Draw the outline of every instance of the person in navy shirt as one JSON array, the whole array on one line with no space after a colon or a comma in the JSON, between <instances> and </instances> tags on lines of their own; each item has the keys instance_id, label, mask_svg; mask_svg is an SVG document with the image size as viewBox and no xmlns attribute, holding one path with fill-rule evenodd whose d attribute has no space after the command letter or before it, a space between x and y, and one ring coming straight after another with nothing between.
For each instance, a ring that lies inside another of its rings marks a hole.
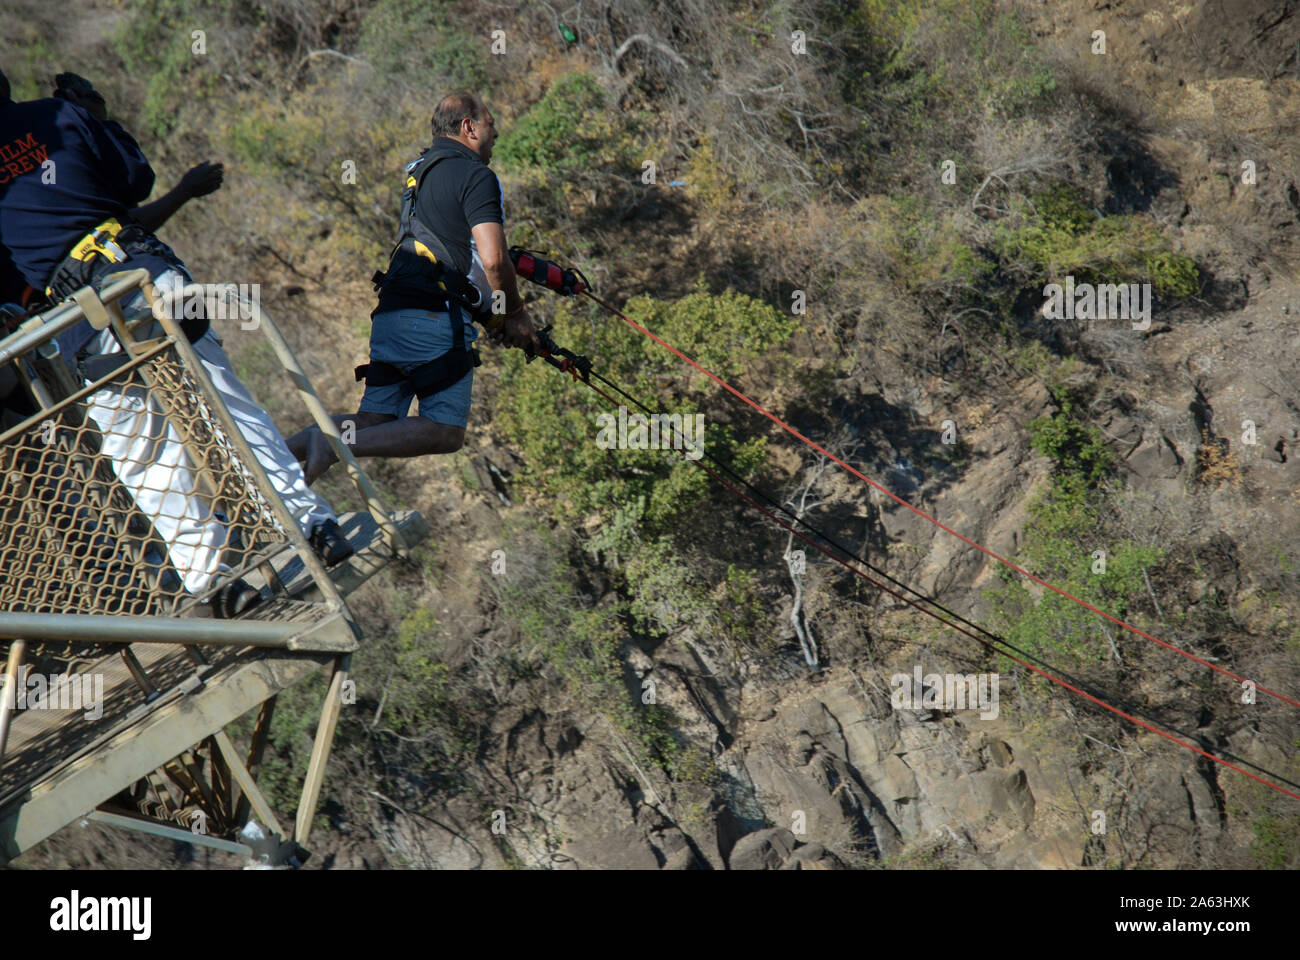
<instances>
[{"instance_id":1,"label":"person in navy shirt","mask_svg":"<svg viewBox=\"0 0 1300 960\"><path fill-rule=\"evenodd\" d=\"M0 82L0 239L25 281L59 301L89 283L99 287L109 273L142 267L149 271L156 291L176 303L192 278L176 254L152 233L187 197L176 191L142 207L154 185L154 173L138 144L121 125L107 119L104 101L86 80L71 74L60 74L56 97L20 103L11 100L7 82ZM221 553L229 534L199 493L196 473L172 424L165 420L155 398L133 385L110 383L86 398L87 412L103 432L103 452L113 459L115 471L168 547L172 562L188 591L205 595L223 576ZM307 487L301 468L269 416L236 377L219 340L203 318L185 327L201 362L274 486L326 564L339 562L353 552L326 501ZM60 350L88 384L86 360L123 352L111 328L96 332L84 321L59 336ZM225 582L214 597L214 612L220 616L237 616L261 598L257 591L241 580ZM70 257L74 247L114 220L117 233L86 261ZM187 173L210 193L220 184L220 169ZM125 309L152 306L141 291L122 304Z\"/></svg>"}]
</instances>

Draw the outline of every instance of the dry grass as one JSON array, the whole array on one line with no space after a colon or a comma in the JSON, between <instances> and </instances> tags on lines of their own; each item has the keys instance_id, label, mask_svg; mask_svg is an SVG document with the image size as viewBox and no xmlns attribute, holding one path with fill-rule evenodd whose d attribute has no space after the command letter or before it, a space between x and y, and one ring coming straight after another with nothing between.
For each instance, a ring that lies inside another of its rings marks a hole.
<instances>
[{"instance_id":1,"label":"dry grass","mask_svg":"<svg viewBox=\"0 0 1300 960\"><path fill-rule=\"evenodd\" d=\"M1205 484L1216 486L1226 483L1232 486L1240 486L1243 479L1243 471L1237 455L1231 448L1228 439L1211 437L1208 431L1202 430L1202 443L1197 452L1198 479Z\"/></svg>"}]
</instances>

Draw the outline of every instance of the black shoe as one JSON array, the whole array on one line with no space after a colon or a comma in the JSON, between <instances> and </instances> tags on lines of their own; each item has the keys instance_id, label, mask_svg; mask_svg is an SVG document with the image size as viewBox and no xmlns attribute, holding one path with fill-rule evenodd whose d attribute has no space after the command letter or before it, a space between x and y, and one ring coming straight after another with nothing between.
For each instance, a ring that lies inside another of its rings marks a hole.
<instances>
[{"instance_id":1,"label":"black shoe","mask_svg":"<svg viewBox=\"0 0 1300 960\"><path fill-rule=\"evenodd\" d=\"M316 525L312 530L308 540L314 551L326 567L332 567L355 554L355 549L344 536L337 522L333 520L328 520Z\"/></svg>"},{"instance_id":2,"label":"black shoe","mask_svg":"<svg viewBox=\"0 0 1300 960\"><path fill-rule=\"evenodd\" d=\"M234 619L262 601L261 593L241 578L228 583L219 589L212 599L211 603L214 617L222 619Z\"/></svg>"}]
</instances>

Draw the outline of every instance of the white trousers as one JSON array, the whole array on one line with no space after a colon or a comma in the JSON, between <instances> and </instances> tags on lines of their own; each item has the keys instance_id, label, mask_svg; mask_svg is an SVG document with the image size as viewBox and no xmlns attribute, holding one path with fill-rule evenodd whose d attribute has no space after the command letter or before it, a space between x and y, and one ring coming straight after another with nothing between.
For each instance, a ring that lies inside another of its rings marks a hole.
<instances>
[{"instance_id":1,"label":"white trousers","mask_svg":"<svg viewBox=\"0 0 1300 960\"><path fill-rule=\"evenodd\" d=\"M174 425L168 422L157 400L148 396L143 387L110 385L87 397L88 414L103 432L102 453L111 458L116 475L167 546L169 557L188 592L199 593L211 586L213 578L224 569L219 556L228 539L228 528L197 490L196 474ZM275 489L307 536L316 524L336 518L329 504L307 486L302 470L266 411L258 405L235 375L228 358L211 329L192 346ZM87 349L89 353L116 353L122 349L109 330L103 330Z\"/></svg>"}]
</instances>

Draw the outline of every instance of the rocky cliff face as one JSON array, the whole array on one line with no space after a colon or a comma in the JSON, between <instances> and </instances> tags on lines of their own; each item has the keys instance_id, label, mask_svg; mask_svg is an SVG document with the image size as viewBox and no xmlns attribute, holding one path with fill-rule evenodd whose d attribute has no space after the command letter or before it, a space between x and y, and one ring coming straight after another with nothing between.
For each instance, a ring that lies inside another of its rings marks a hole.
<instances>
[{"instance_id":1,"label":"rocky cliff face","mask_svg":"<svg viewBox=\"0 0 1300 960\"><path fill-rule=\"evenodd\" d=\"M985 868L1072 868L1109 863L1191 867L1234 861L1249 840L1228 816L1221 769L1148 733L1117 747L1124 724L1083 702L1015 710L1026 695L1007 677L1002 717L893 709L886 678L927 659L925 627L903 620L898 634L916 639L881 645L876 659L805 675L795 667L755 675L721 667L697 637L675 636L653 651L627 650L630 689L650 678L688 740L708 743L721 780L702 803L633 766L610 729L575 725L532 709L502 719L503 770L539 827L538 835L511 848L529 866L770 869L844 869L871 865ZM1300 531L1300 294L1289 269L1300 205L1292 131L1300 106L1300 77L1282 3L1237 4L1233 16L1259 30L1220 31L1212 3L1191 3L1178 12L1140 3L1023 5L1037 33L1066 59L1083 57L1092 30L1107 30L1114 69L1168 128L1144 137L1108 171L1118 210L1150 210L1212 275L1203 309L1160 318L1136 348L1100 330L1086 334L1093 374L1110 378L1093 413L1118 461L1146 533L1191 552L1179 604L1184 612L1205 603L1246 604L1266 586L1250 550L1258 535L1293 540ZM1048 464L1029 450L1025 424L1052 408L1047 388L1033 377L988 402L894 377L883 363L874 402L906 410L931 429L960 411L971 463L958 477L910 463L910 430L876 424L869 472L898 493L999 554L1014 554L1026 522L1025 493L1045 477ZM872 521L895 574L976 619L987 612L980 589L996 582L987 558L877 494L870 495ZM1249 722L1199 713L1184 731L1239 757L1286 766ZM429 826L424 866L504 863L486 831L473 845ZM1105 854L1094 827L1102 806L1122 821L1121 855ZM1082 715L1111 726L1112 742L1079 731ZM1239 182L1244 159L1261 172L1255 190ZM1097 799L1122 779L1119 807ZM966 670L982 669L975 649Z\"/></svg>"},{"instance_id":2,"label":"rocky cliff face","mask_svg":"<svg viewBox=\"0 0 1300 960\"><path fill-rule=\"evenodd\" d=\"M398 816L382 839L389 856L362 853L367 842L345 848L327 857L333 866L357 866L393 858L414 867L449 869L518 866L558 869L848 869L868 867L1075 868L1093 863L1088 775L1060 746L1077 738L1068 718L1028 726L958 714L893 710L878 682L847 668L828 671L814 681L792 680L780 694L771 688L741 692L734 707L710 688L709 678L681 673L664 658L646 673L671 678L659 685L685 723L714 729L720 800L692 809L692 797L635 765L610 730L592 729L589 736L536 710L503 715L500 796L524 818L494 836L477 802L449 803L437 821ZM1143 859L1151 864L1194 864L1203 844L1208 851L1225 829L1215 775L1161 747L1154 737L1132 759L1144 767L1128 826L1144 845Z\"/></svg>"},{"instance_id":3,"label":"rocky cliff face","mask_svg":"<svg viewBox=\"0 0 1300 960\"><path fill-rule=\"evenodd\" d=\"M1075 698L1041 699L1017 673L1003 675L998 718L967 710L901 709L891 703L890 677L922 668L977 673L996 669L979 646L943 637L907 608L880 606L872 634L822 671L810 672L798 657L787 606L774 619L788 655L758 665L737 663L689 631L621 651L629 697L639 697L648 680L675 721L674 735L705 752L697 780L645 768L609 721L571 710L561 695L524 686L505 696L478 754L474 789L440 798L434 814L408 812L405 797L373 796L350 780L337 790L367 797L368 823L334 813L310 867L408 866L422 868L854 869L867 867L1072 868L1095 866L1198 867L1237 864L1250 839L1247 825L1234 818L1223 769ZM1156 130L1134 128L1105 173L1116 212L1148 211L1211 276L1201 303L1157 319L1140 340L1085 331L1086 377L1104 382L1090 416L1101 428L1133 496L1128 522L1152 540L1181 548L1177 613L1212 606L1267 620L1269 594L1296 586L1269 563L1266 544L1300 541L1300 291L1291 278L1300 208L1300 170L1293 142L1300 109L1300 76L1290 4L1255 0L1231 4L1234 27L1225 30L1219 2L1044 2L1020 4L1039 42L1082 70L1093 30L1107 31L1112 92L1140 91ZM925 383L884 358L842 398L871 476L955 529L1004 556L1016 554L1027 521L1026 494L1047 476L1049 464L1030 449L1026 424L1053 409L1047 387L1030 375L986 395L964 395L947 383ZM827 496L842 496L867 529L867 551L896 576L977 621L989 613L982 591L997 581L988 558L877 493L837 478ZM464 660L493 623L489 600L472 588L498 539L501 478L484 464L508 464L507 454L484 446L472 460L478 490L438 487L417 504L435 523L435 540L463 545L441 555L437 606L459 611L451 652ZM1188 741L1209 744L1246 762L1287 771L1294 760L1268 744L1295 730L1227 705L1215 712L1200 705L1200 691L1171 673L1124 678L1135 704L1160 704ZM949 417L961 421L967 461L961 470L919 461L913 444L917 425L936 432ZM809 622L849 639L860 624L810 591ZM1228 658L1235 635L1196 637L1213 655ZM63 839L64 862L101 860ZM1295 660L1278 627L1273 663ZM1246 160L1257 170L1253 188L1240 182ZM387 476L415 484L399 465Z\"/></svg>"}]
</instances>

